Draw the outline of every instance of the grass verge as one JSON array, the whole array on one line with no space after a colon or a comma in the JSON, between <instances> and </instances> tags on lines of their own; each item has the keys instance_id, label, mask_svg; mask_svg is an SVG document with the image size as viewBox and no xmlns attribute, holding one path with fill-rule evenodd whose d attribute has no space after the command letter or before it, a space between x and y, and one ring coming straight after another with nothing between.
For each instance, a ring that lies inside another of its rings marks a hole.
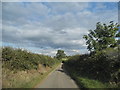
<instances>
[{"instance_id":1,"label":"grass verge","mask_svg":"<svg viewBox=\"0 0 120 90\"><path fill-rule=\"evenodd\" d=\"M39 77L34 80L33 79L34 84L32 84L31 85L33 85L34 88L38 88L42 80L43 80L54 70L61 64L59 63L55 65L49 70L49 71L44 74L42 75L44 76ZM30 84L29 85L30 86Z\"/></svg>"},{"instance_id":2,"label":"grass verge","mask_svg":"<svg viewBox=\"0 0 120 90\"><path fill-rule=\"evenodd\" d=\"M2 80L3 78L3 88L35 88L35 86L41 82L45 77L57 67L60 63L58 63L52 66L52 67L47 69L46 72L42 73L40 73L36 70L31 70L27 72L28 71L19 71L16 73L13 72L9 70L8 71L5 69L6 70L6 74L4 74Z\"/></svg>"}]
</instances>

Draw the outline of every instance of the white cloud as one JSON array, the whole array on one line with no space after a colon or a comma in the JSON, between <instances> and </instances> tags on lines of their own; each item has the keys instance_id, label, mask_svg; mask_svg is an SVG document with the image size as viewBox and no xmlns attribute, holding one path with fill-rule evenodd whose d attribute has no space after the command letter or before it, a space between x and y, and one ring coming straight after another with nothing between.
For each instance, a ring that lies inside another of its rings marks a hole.
<instances>
[{"instance_id":1,"label":"white cloud","mask_svg":"<svg viewBox=\"0 0 120 90\"><path fill-rule=\"evenodd\" d=\"M4 3L2 4L3 8L2 12L3 14L4 23L11 21L12 21L12 23L16 24L16 23L21 25L22 23L22 25L26 23L30 23L28 22L36 20L39 18L41 17L39 16L46 16L50 11L50 9L46 6L40 3L26 3L26 4L14 2L15 3L10 2L12 3Z\"/></svg>"},{"instance_id":2,"label":"white cloud","mask_svg":"<svg viewBox=\"0 0 120 90\"><path fill-rule=\"evenodd\" d=\"M108 9L101 10L101 8L106 8L105 4L101 4L97 7L98 11L94 12L90 9L88 8L91 8L91 4L87 3L45 3L47 4L39 3L4 3L3 10L3 33L2 31L3 37L3 41L6 42L10 42L16 45L24 47L30 49L35 52L43 53L44 54L55 55L57 49L63 49L67 52L66 53L70 55L74 54L83 53L87 52L85 42L86 41L82 38L84 34L87 34L89 29L95 29L95 27L96 23L100 21L100 22L107 23L112 20L113 21L117 22L117 10L106 10ZM31 47L38 48L36 49L31 49ZM38 50L39 47L39 52Z\"/></svg>"}]
</instances>

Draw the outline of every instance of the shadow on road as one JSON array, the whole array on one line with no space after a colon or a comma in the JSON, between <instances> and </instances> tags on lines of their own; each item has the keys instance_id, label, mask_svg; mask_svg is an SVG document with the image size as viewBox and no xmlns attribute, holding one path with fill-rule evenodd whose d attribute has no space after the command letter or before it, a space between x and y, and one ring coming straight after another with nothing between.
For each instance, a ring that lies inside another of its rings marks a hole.
<instances>
[{"instance_id":1,"label":"shadow on road","mask_svg":"<svg viewBox=\"0 0 120 90\"><path fill-rule=\"evenodd\" d=\"M70 76L68 72L67 72L65 68L65 64L63 63L61 67L61 68L65 74L66 73L69 77Z\"/></svg>"},{"instance_id":2,"label":"shadow on road","mask_svg":"<svg viewBox=\"0 0 120 90\"><path fill-rule=\"evenodd\" d=\"M67 72L65 68L65 64L63 62L61 66L59 69L56 70L56 71L64 73L69 76L70 76L68 72ZM70 78L72 79L71 76Z\"/></svg>"},{"instance_id":3,"label":"shadow on road","mask_svg":"<svg viewBox=\"0 0 120 90\"><path fill-rule=\"evenodd\" d=\"M73 80L74 80L77 86L79 87L78 90L81 88L76 82L74 78L70 76L72 75L69 74L69 71L68 73L66 69L65 66L66 68L65 63L62 63L61 68L62 69L57 70L64 73L68 76Z\"/></svg>"},{"instance_id":4,"label":"shadow on road","mask_svg":"<svg viewBox=\"0 0 120 90\"><path fill-rule=\"evenodd\" d=\"M63 72L65 71L59 69L55 71Z\"/></svg>"}]
</instances>

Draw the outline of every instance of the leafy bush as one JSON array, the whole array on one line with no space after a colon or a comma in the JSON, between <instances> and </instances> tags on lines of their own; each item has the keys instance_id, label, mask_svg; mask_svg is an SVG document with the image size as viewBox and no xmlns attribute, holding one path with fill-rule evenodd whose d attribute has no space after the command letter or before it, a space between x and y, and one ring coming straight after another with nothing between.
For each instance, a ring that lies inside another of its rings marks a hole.
<instances>
[{"instance_id":1,"label":"leafy bush","mask_svg":"<svg viewBox=\"0 0 120 90\"><path fill-rule=\"evenodd\" d=\"M120 61L118 57L118 53L120 53L120 51L118 51L118 49L109 48L109 49L104 50L96 52L96 53L89 55L91 54L77 55L76 55L70 58L69 59L65 64L71 68L75 70L73 71L76 71L78 75L86 77L97 80L104 82L108 82L115 83L119 85L120 81Z\"/></svg>"},{"instance_id":2,"label":"leafy bush","mask_svg":"<svg viewBox=\"0 0 120 90\"><path fill-rule=\"evenodd\" d=\"M58 62L60 62L56 59L52 58L48 56L36 54L26 51L27 50L16 49L9 47L5 47L4 49L3 47L2 53L2 57L3 67L6 68L13 70L26 70L33 69L37 69L39 64L41 64L45 66L46 68L46 66L51 67Z\"/></svg>"}]
</instances>

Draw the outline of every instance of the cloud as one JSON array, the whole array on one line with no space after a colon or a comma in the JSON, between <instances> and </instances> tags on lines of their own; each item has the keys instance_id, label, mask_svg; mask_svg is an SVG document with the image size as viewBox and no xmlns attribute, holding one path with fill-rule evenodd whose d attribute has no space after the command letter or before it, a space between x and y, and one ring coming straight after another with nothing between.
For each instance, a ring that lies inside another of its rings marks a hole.
<instances>
[{"instance_id":1,"label":"cloud","mask_svg":"<svg viewBox=\"0 0 120 90\"><path fill-rule=\"evenodd\" d=\"M78 49L80 46L81 43L81 49L83 44L83 48L84 47L82 38L77 38L81 35L85 34L87 32L82 32L80 31L85 29L83 29L77 28L73 30L74 29L66 29L62 31L66 32L64 34L45 27L38 27L37 25L31 26L33 25L24 25L24 27L21 27L25 29L23 30L20 28L19 28L12 26L3 26L3 41L7 41L11 42L15 43L14 42L22 44L25 43L25 46L27 42L31 43L30 42L36 47L51 47L56 49L57 48L71 49L73 48L74 50L74 48ZM35 30L32 29L34 28Z\"/></svg>"},{"instance_id":2,"label":"cloud","mask_svg":"<svg viewBox=\"0 0 120 90\"><path fill-rule=\"evenodd\" d=\"M50 9L46 6L41 3L22 3L18 2L20 3L16 2L12 3L13 2L5 3L5 2L2 4L3 8L2 6L3 10L2 9L3 13L3 19L5 23L11 23L8 21L12 21L13 24L17 24L16 23L20 25L22 25L30 22L36 20L42 16L46 16L50 11Z\"/></svg>"},{"instance_id":3,"label":"cloud","mask_svg":"<svg viewBox=\"0 0 120 90\"><path fill-rule=\"evenodd\" d=\"M97 6L96 5L98 4L92 3L64 3L36 3L27 3L29 2L23 3L14 3L10 2L12 3L3 3L3 11L2 9L3 17L3 28L2 32L3 42L6 45L13 45L17 47L20 47L28 49L33 52L35 52L54 56L56 52L59 49L63 49L69 55L81 53L86 53L87 51L85 41L83 38L83 35L88 34L88 30L91 29L95 29L95 27L96 23L100 21L100 22L107 23L110 21L114 21L117 22L117 8L111 9L107 8L110 7L108 3L101 3ZM94 8L93 9L94 4L96 7Z\"/></svg>"}]
</instances>

